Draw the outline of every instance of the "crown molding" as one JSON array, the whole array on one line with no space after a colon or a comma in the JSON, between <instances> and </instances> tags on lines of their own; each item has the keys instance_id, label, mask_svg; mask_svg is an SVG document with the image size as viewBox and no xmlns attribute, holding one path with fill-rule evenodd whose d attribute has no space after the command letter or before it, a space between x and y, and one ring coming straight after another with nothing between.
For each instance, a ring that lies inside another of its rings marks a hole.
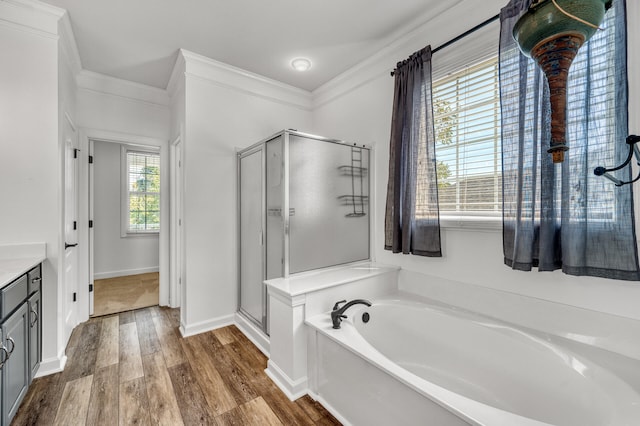
<instances>
[{"instance_id":1,"label":"crown molding","mask_svg":"<svg viewBox=\"0 0 640 426\"><path fill-rule=\"evenodd\" d=\"M183 53L183 49L179 49L177 57L166 89L170 97L170 98L174 98L178 92L185 88L184 87L185 80L186 62Z\"/></svg>"},{"instance_id":2,"label":"crown molding","mask_svg":"<svg viewBox=\"0 0 640 426\"><path fill-rule=\"evenodd\" d=\"M312 110L312 99L311 92L253 73L249 71L226 64L186 50L180 49L180 56L184 58L186 76L199 78L219 86L229 88L265 99L307 110Z\"/></svg>"},{"instance_id":3,"label":"crown molding","mask_svg":"<svg viewBox=\"0 0 640 426\"><path fill-rule=\"evenodd\" d=\"M37 0L0 0L4 2L27 8L56 17L58 19L62 17L62 15L66 13L65 9Z\"/></svg>"},{"instance_id":4,"label":"crown molding","mask_svg":"<svg viewBox=\"0 0 640 426\"><path fill-rule=\"evenodd\" d=\"M58 21L65 15L65 10L36 0L0 0L0 20L3 24L25 30L34 34L51 38L58 37Z\"/></svg>"},{"instance_id":5,"label":"crown molding","mask_svg":"<svg viewBox=\"0 0 640 426\"><path fill-rule=\"evenodd\" d=\"M469 10L478 10L478 4L473 0L454 0L442 4L417 18L410 24L399 30L387 38L387 42L378 52L319 87L312 92L314 109L321 107L385 75L392 81L389 75L397 63L429 43L434 47L463 32L468 29L460 17L469 15ZM474 21L481 22L484 15L488 18L496 13L502 5L503 0L492 0L489 5L482 5L482 13L478 13ZM496 3L496 10L491 7L491 3Z\"/></svg>"},{"instance_id":6,"label":"crown molding","mask_svg":"<svg viewBox=\"0 0 640 426\"><path fill-rule=\"evenodd\" d=\"M74 76L77 76L82 70L82 64L75 38L68 13L65 10L65 12L59 21L59 43L64 56L71 69Z\"/></svg>"},{"instance_id":7,"label":"crown molding","mask_svg":"<svg viewBox=\"0 0 640 426\"><path fill-rule=\"evenodd\" d=\"M130 81L117 78L94 72L85 70L81 70L76 77L76 82L79 90L86 90L128 99L134 101L147 103L164 107L169 106L169 96L166 90Z\"/></svg>"}]
</instances>

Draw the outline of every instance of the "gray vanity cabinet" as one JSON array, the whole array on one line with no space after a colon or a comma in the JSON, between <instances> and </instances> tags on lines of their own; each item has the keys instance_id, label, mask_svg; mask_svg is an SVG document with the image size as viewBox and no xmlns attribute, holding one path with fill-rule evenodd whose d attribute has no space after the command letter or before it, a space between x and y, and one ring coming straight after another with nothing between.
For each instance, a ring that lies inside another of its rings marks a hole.
<instances>
[{"instance_id":1,"label":"gray vanity cabinet","mask_svg":"<svg viewBox=\"0 0 640 426\"><path fill-rule=\"evenodd\" d=\"M29 322L29 383L31 383L40 364L42 347L42 330L40 318L42 310L41 305L41 292L38 290L28 298Z\"/></svg>"},{"instance_id":2,"label":"gray vanity cabinet","mask_svg":"<svg viewBox=\"0 0 640 426\"><path fill-rule=\"evenodd\" d=\"M3 336L2 343L9 355L2 368L2 407L3 425L9 425L11 420L17 411L20 403L26 393L29 382L29 365L28 361L29 345L29 319L27 303L23 303L16 311L3 322L1 327Z\"/></svg>"},{"instance_id":3,"label":"gray vanity cabinet","mask_svg":"<svg viewBox=\"0 0 640 426\"><path fill-rule=\"evenodd\" d=\"M41 302L41 266L39 265L0 289L0 426L9 426L40 364L42 347Z\"/></svg>"}]
</instances>

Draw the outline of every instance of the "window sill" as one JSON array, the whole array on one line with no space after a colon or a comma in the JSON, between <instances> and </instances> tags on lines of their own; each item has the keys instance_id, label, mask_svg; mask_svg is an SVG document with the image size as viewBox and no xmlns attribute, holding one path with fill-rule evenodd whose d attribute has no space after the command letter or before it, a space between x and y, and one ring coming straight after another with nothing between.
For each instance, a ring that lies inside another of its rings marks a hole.
<instances>
[{"instance_id":1,"label":"window sill","mask_svg":"<svg viewBox=\"0 0 640 426\"><path fill-rule=\"evenodd\" d=\"M441 228L446 229L477 231L502 231L502 217L480 216L466 216L444 215L440 215L440 224Z\"/></svg>"},{"instance_id":2,"label":"window sill","mask_svg":"<svg viewBox=\"0 0 640 426\"><path fill-rule=\"evenodd\" d=\"M155 237L159 236L160 231L149 231L147 232L126 232L121 234L122 239L123 238L128 238L133 237L131 238L142 237Z\"/></svg>"}]
</instances>

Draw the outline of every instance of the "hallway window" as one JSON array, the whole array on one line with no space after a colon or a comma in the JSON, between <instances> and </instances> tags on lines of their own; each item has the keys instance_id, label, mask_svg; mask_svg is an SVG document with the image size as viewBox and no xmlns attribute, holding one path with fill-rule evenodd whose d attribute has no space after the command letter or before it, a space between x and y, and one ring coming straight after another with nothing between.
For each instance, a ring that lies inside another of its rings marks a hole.
<instances>
[{"instance_id":1,"label":"hallway window","mask_svg":"<svg viewBox=\"0 0 640 426\"><path fill-rule=\"evenodd\" d=\"M126 149L126 197L127 201L126 206L127 233L141 233L158 232L160 228L160 157L158 153Z\"/></svg>"}]
</instances>

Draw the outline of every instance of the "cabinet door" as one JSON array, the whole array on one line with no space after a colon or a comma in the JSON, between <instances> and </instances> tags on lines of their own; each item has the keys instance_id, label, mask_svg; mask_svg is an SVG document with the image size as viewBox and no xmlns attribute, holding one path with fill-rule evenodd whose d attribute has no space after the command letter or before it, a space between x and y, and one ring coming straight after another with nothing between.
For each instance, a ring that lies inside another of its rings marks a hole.
<instances>
[{"instance_id":1,"label":"cabinet door","mask_svg":"<svg viewBox=\"0 0 640 426\"><path fill-rule=\"evenodd\" d=\"M3 393L2 406L3 424L8 425L15 414L23 397L26 393L28 384L28 308L27 303L23 303L17 311L6 320L2 324L3 343L9 352L9 356L2 369L2 383Z\"/></svg>"},{"instance_id":2,"label":"cabinet door","mask_svg":"<svg viewBox=\"0 0 640 426\"><path fill-rule=\"evenodd\" d=\"M28 301L29 315L29 379L29 383L31 383L40 364L41 358L41 346L42 336L41 332L42 328L41 321L41 292L38 291L30 297Z\"/></svg>"}]
</instances>

